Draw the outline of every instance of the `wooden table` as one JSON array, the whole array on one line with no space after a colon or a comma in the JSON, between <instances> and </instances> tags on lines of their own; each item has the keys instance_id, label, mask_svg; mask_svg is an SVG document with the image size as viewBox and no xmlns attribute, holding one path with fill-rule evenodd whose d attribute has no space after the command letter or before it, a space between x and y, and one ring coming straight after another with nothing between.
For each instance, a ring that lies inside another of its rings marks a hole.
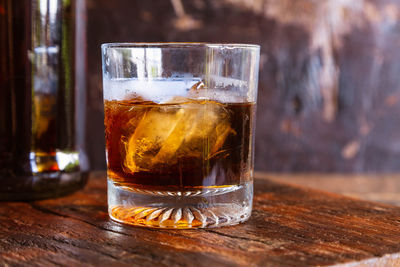
<instances>
[{"instance_id":1,"label":"wooden table","mask_svg":"<svg viewBox=\"0 0 400 267\"><path fill-rule=\"evenodd\" d=\"M378 179L372 177L354 176L294 175L256 174L253 216L247 223L237 226L203 230L159 230L126 226L112 221L108 218L106 202L106 181L105 174L101 172L92 174L85 189L63 198L26 203L20 202L3 202L0 206L0 265L21 265L106 266L116 265L121 266L236 266L303 266L328 265L351 266L400 266L400 207L355 199L286 183L308 184L338 192L358 192L361 188L351 189L352 183L362 186L361 179L367 180L370 184L379 183ZM392 181L390 175L382 179ZM376 184L369 189L377 188ZM393 183L390 189L393 194Z\"/></svg>"},{"instance_id":2,"label":"wooden table","mask_svg":"<svg viewBox=\"0 0 400 267\"><path fill-rule=\"evenodd\" d=\"M400 206L400 174L370 174L366 175L356 174L349 175L339 174L320 174L316 173L298 174L288 174L266 173L259 172L255 174L255 177L263 179L268 179L276 182L293 184L340 194L351 197Z\"/></svg>"}]
</instances>

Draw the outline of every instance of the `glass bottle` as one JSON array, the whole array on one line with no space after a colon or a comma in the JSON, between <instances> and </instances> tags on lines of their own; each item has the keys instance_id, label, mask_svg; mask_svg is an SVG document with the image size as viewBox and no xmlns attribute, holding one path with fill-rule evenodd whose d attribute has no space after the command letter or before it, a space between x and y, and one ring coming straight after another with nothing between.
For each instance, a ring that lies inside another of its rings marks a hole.
<instances>
[{"instance_id":1,"label":"glass bottle","mask_svg":"<svg viewBox=\"0 0 400 267\"><path fill-rule=\"evenodd\" d=\"M30 200L60 196L81 188L87 181L88 162L83 145L85 109L85 96L84 92L85 82L85 58L83 46L85 41L84 4L83 0L0 0L0 200Z\"/></svg>"}]
</instances>

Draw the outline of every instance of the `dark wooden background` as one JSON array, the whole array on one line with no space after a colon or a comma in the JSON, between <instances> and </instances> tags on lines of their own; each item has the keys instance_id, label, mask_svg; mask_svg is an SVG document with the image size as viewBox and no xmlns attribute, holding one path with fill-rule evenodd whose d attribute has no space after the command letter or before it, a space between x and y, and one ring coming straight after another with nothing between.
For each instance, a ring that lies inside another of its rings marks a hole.
<instances>
[{"instance_id":1,"label":"dark wooden background","mask_svg":"<svg viewBox=\"0 0 400 267\"><path fill-rule=\"evenodd\" d=\"M88 113L87 146L93 169L105 169L100 44L106 42L132 41L136 42L180 41L228 42L261 44L261 55L256 138L256 170L295 172L304 171L345 172L394 172L400 169L400 0L366 0L362 1L344 0L326 0L322 1L302 0L217 0L152 0L148 1L132 0L87 0L88 102Z\"/></svg>"}]
</instances>

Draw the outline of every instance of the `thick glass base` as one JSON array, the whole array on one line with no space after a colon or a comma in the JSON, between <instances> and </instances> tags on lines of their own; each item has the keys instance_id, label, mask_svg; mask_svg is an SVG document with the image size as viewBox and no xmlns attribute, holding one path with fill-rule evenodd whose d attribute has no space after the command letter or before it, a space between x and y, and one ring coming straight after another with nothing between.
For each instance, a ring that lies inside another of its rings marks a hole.
<instances>
[{"instance_id":1,"label":"thick glass base","mask_svg":"<svg viewBox=\"0 0 400 267\"><path fill-rule=\"evenodd\" d=\"M117 185L110 179L108 179L108 204L110 217L114 220L123 223L146 227L163 228L183 229L198 228L209 228L223 226L234 225L245 221L250 217L252 208L253 186L253 182L248 182L243 184L220 187L205 187L188 189L180 191L168 191L139 189Z\"/></svg>"}]
</instances>

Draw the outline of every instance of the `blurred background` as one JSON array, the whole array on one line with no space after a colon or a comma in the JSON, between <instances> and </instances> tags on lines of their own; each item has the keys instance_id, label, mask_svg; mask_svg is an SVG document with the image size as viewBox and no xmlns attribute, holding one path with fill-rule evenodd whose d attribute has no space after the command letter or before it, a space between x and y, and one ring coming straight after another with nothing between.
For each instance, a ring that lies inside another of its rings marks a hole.
<instances>
[{"instance_id":1,"label":"blurred background","mask_svg":"<svg viewBox=\"0 0 400 267\"><path fill-rule=\"evenodd\" d=\"M225 42L260 44L261 50L256 137L255 166L256 171L283 172L372 172L379 173L400 171L400 1L394 0L277 0L153 0L149 1L131 0L87 0L87 102L87 126L86 143L92 169L105 169L101 65L100 44L107 42Z\"/></svg>"}]
</instances>

